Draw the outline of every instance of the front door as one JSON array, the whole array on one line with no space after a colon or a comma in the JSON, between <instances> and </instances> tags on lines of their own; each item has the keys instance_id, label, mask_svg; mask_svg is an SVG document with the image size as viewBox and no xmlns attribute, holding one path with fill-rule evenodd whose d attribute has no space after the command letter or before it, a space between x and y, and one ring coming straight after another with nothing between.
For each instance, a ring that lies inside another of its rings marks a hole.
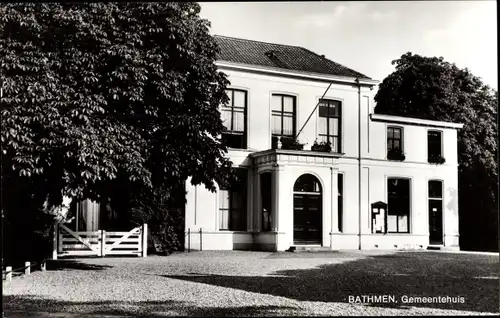
<instances>
[{"instance_id":1,"label":"front door","mask_svg":"<svg viewBox=\"0 0 500 318\"><path fill-rule=\"evenodd\" d=\"M442 208L442 200L429 200L429 231L430 235L429 239L431 245L442 245L443 243Z\"/></svg>"},{"instance_id":2,"label":"front door","mask_svg":"<svg viewBox=\"0 0 500 318\"><path fill-rule=\"evenodd\" d=\"M294 219L294 244L300 244L298 245L309 244L320 245L322 242L322 193L320 184L315 176L307 174L298 178L294 187L294 211L293 215Z\"/></svg>"},{"instance_id":3,"label":"front door","mask_svg":"<svg viewBox=\"0 0 500 318\"><path fill-rule=\"evenodd\" d=\"M294 244L321 244L321 204L321 195L301 194L294 194Z\"/></svg>"}]
</instances>

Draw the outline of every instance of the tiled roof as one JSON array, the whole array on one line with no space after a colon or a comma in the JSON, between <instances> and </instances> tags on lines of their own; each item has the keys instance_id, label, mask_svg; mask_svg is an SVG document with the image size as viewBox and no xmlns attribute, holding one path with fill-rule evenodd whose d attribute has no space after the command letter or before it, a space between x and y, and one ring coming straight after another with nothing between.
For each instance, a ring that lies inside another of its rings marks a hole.
<instances>
[{"instance_id":1,"label":"tiled roof","mask_svg":"<svg viewBox=\"0 0 500 318\"><path fill-rule=\"evenodd\" d=\"M224 61L259 66L278 68L290 70L317 73L329 75L370 79L369 77L330 60L313 52L301 47L269 43L223 36L215 35L216 41L220 49L218 56L218 61Z\"/></svg>"}]
</instances>

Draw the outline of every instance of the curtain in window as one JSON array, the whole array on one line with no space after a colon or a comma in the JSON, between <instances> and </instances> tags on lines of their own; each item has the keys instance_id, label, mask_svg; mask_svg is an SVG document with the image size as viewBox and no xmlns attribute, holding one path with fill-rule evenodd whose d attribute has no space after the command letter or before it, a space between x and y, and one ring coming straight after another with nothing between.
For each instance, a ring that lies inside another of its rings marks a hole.
<instances>
[{"instance_id":1,"label":"curtain in window","mask_svg":"<svg viewBox=\"0 0 500 318\"><path fill-rule=\"evenodd\" d=\"M274 115L273 113L272 120L272 133L275 134L280 135L282 134L281 117L282 116Z\"/></svg>"},{"instance_id":2,"label":"curtain in window","mask_svg":"<svg viewBox=\"0 0 500 318\"><path fill-rule=\"evenodd\" d=\"M318 123L318 142L330 142L332 146L332 150L336 152L340 152L340 143L339 143L341 131L341 126L340 122L341 118L340 113L341 106L341 102L332 100L322 99L324 100L320 100L320 104L318 107L319 114Z\"/></svg>"},{"instance_id":3,"label":"curtain in window","mask_svg":"<svg viewBox=\"0 0 500 318\"><path fill-rule=\"evenodd\" d=\"M279 95L272 95L271 103L272 115L272 134L276 136L294 136L295 132L295 98L291 96Z\"/></svg>"},{"instance_id":4,"label":"curtain in window","mask_svg":"<svg viewBox=\"0 0 500 318\"><path fill-rule=\"evenodd\" d=\"M230 198L229 191L227 190L219 190L219 229L224 230L228 230L229 228L229 216Z\"/></svg>"},{"instance_id":5,"label":"curtain in window","mask_svg":"<svg viewBox=\"0 0 500 318\"><path fill-rule=\"evenodd\" d=\"M223 124L228 130L223 135L223 140L228 147L235 148L246 148L246 104L247 100L245 91L229 89L225 91L229 99L227 104L221 106L221 117Z\"/></svg>"},{"instance_id":6,"label":"curtain in window","mask_svg":"<svg viewBox=\"0 0 500 318\"><path fill-rule=\"evenodd\" d=\"M247 175L247 170L243 169L237 168L238 181L229 188L231 189L219 189L219 229L223 230L242 231L246 230L246 203Z\"/></svg>"},{"instance_id":7,"label":"curtain in window","mask_svg":"<svg viewBox=\"0 0 500 318\"><path fill-rule=\"evenodd\" d=\"M392 178L388 180L388 215L387 220L388 232L403 233L409 233L410 197L410 179L400 179Z\"/></svg>"},{"instance_id":8,"label":"curtain in window","mask_svg":"<svg viewBox=\"0 0 500 318\"><path fill-rule=\"evenodd\" d=\"M397 149L402 150L402 129L400 128L392 127L388 127L387 130L387 145L388 151Z\"/></svg>"}]
</instances>

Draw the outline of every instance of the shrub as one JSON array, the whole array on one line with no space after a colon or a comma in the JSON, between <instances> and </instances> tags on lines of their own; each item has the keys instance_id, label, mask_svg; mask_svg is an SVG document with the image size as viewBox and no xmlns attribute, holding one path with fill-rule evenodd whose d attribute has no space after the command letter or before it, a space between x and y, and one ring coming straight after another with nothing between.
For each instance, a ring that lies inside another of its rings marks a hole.
<instances>
[{"instance_id":1,"label":"shrub","mask_svg":"<svg viewBox=\"0 0 500 318\"><path fill-rule=\"evenodd\" d=\"M130 209L131 221L137 226L147 223L149 231L148 246L149 252L167 255L175 251L183 249L184 235L184 219L185 189L184 184L180 184L173 188L176 190L170 191L163 187L157 188L153 190L145 190L139 195L133 197L130 204Z\"/></svg>"},{"instance_id":2,"label":"shrub","mask_svg":"<svg viewBox=\"0 0 500 318\"><path fill-rule=\"evenodd\" d=\"M3 227L3 251L4 265L9 266L18 267L24 265L25 260L33 263L45 260L50 257L52 249L52 235L54 220L54 216L43 212L38 209L29 209L26 205L22 214L17 211L5 211Z\"/></svg>"}]
</instances>

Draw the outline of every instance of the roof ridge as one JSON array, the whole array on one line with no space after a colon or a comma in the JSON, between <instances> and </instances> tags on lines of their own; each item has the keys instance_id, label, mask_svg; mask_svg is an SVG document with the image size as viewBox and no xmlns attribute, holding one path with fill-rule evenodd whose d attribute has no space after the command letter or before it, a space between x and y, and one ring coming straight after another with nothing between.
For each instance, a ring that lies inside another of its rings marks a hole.
<instances>
[{"instance_id":1,"label":"roof ridge","mask_svg":"<svg viewBox=\"0 0 500 318\"><path fill-rule=\"evenodd\" d=\"M216 37L227 38L237 40L248 41L260 43L275 45L287 47L295 47L305 49L305 48L300 46L294 45L283 44L277 43L267 42L249 39L240 38L236 37L226 36L214 34L213 36Z\"/></svg>"}]
</instances>

